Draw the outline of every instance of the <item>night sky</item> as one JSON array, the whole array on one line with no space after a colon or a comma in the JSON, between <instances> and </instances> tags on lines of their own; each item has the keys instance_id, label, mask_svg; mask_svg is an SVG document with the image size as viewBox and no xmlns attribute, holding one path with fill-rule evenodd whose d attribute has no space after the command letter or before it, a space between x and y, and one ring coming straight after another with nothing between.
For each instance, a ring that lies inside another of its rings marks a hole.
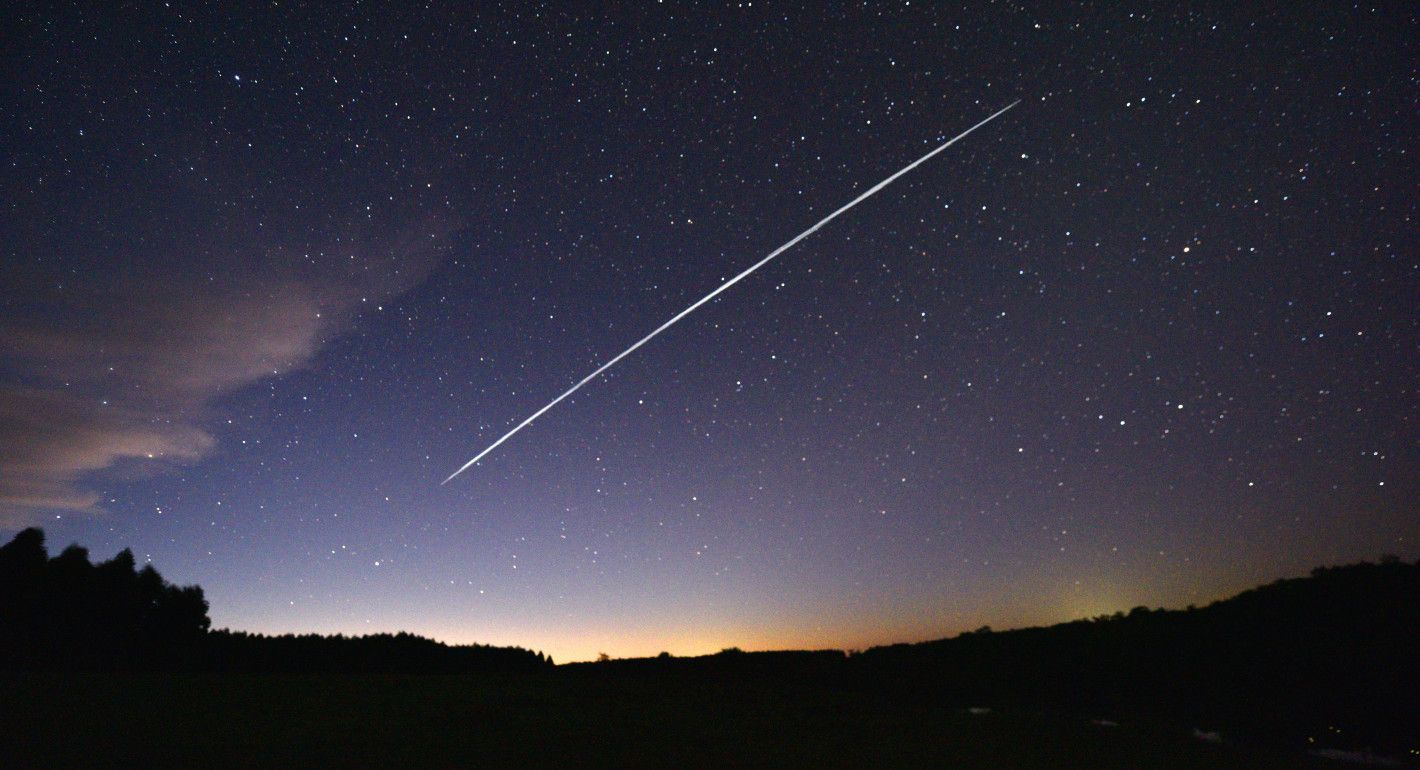
<instances>
[{"instance_id":1,"label":"night sky","mask_svg":"<svg viewBox=\"0 0 1420 770\"><path fill-rule=\"evenodd\" d=\"M664 3L483 8L270 4L197 11L182 3L11 9L0 84L0 530L43 525L53 552L76 540L102 559L127 546L173 581L204 586L215 626L266 632L414 632L451 642L516 643L564 660L716 650L863 646L1084 617L1133 607L1198 604L1323 564L1420 554L1420 173L1420 23L1412 5L1284 4L964 10L917 2L818 9L759 2L712 7ZM626 359L446 486L439 482L518 422L647 332L877 181L1017 98L1022 103L789 251Z\"/></svg>"}]
</instances>

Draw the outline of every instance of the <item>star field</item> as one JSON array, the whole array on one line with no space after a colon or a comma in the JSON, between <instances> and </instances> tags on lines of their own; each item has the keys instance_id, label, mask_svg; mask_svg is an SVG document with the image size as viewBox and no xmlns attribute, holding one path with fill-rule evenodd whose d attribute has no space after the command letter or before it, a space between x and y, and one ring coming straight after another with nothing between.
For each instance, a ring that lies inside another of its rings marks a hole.
<instances>
[{"instance_id":1,"label":"star field","mask_svg":"<svg viewBox=\"0 0 1420 770\"><path fill-rule=\"evenodd\" d=\"M450 641L529 645L562 660L741 647L858 647L1161 605L1201 604L1264 580L1387 553L1420 557L1420 420L1416 165L1417 17L1399 5L1316 8L948 9L917 2L822 9L750 2L713 7L659 3L595 15L571 6L301 8L255 3L219 12L153 4L110 16L83 6L21 9L4 61L0 351L0 525L42 524L55 544L79 541L102 555L130 545L172 579L205 587L215 625L258 631L411 631ZM1022 104L842 217L638 351L445 487L438 481L580 377L865 188L1018 97Z\"/></svg>"}]
</instances>

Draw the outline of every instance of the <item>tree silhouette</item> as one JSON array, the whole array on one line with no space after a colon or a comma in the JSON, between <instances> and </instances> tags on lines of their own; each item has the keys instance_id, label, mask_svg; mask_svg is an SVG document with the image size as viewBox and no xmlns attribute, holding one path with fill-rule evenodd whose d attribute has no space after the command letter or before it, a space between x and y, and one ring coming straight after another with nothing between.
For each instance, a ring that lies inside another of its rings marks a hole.
<instances>
[{"instance_id":1,"label":"tree silhouette","mask_svg":"<svg viewBox=\"0 0 1420 770\"><path fill-rule=\"evenodd\" d=\"M548 656L521 648L478 645L449 645L406 633L354 637L307 635L268 636L223 630L211 632L207 603L200 587L169 585L151 564L138 569L132 552L126 549L96 566L85 549L73 544L51 559L47 554L42 530L31 528L18 533L10 543L0 547L0 669L63 669L118 670L173 668L234 671L453 672L544 669L554 665Z\"/></svg>"},{"instance_id":2,"label":"tree silhouette","mask_svg":"<svg viewBox=\"0 0 1420 770\"><path fill-rule=\"evenodd\" d=\"M208 605L199 586L181 587L168 584L150 564L138 571L132 552L125 549L106 562L91 564L87 549L72 544L55 557L48 558L41 529L25 529L0 550L0 665L10 668L88 668L108 670L152 667L192 657L210 623L207 614Z\"/></svg>"}]
</instances>

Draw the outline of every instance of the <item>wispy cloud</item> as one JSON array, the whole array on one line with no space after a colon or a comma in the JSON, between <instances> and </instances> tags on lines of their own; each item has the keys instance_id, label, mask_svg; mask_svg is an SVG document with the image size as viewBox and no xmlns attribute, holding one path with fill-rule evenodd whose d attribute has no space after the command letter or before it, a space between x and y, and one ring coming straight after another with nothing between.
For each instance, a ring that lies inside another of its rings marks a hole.
<instances>
[{"instance_id":1,"label":"wispy cloud","mask_svg":"<svg viewBox=\"0 0 1420 770\"><path fill-rule=\"evenodd\" d=\"M0 524L14 527L39 510L94 511L101 498L98 492L77 485L84 474L110 467L128 457L167 463L191 461L200 458L214 446L214 438L194 424L170 420L157 411L126 408L62 389L0 385L0 443L6 448L0 459Z\"/></svg>"},{"instance_id":2,"label":"wispy cloud","mask_svg":"<svg viewBox=\"0 0 1420 770\"><path fill-rule=\"evenodd\" d=\"M308 262L292 268L268 254L261 269L246 269L219 282L207 276L155 275L129 280L121 287L80 287L0 323L0 527L22 526L44 512L96 512L101 509L103 472L134 462L152 471L201 460L217 442L205 428L212 402L221 395L309 364L325 344L349 328L361 299L383 300L409 289L427 275L455 227L447 221L430 221L402 229L392 237L342 243L343 253L357 252L328 269L315 269Z\"/></svg>"}]
</instances>

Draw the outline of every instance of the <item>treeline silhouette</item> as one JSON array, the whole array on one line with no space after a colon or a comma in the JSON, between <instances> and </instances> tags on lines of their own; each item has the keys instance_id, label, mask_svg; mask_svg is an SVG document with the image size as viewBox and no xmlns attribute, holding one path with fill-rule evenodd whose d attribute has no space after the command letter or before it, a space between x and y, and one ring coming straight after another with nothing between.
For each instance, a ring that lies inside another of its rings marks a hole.
<instances>
[{"instance_id":1,"label":"treeline silhouette","mask_svg":"<svg viewBox=\"0 0 1420 770\"><path fill-rule=\"evenodd\" d=\"M271 672L336 672L461 673L483 671L527 671L551 667L554 661L540 653L521 648L480 645L450 645L408 633L355 636L311 634L270 636L222 630L209 633L204 644L205 668L222 671Z\"/></svg>"},{"instance_id":2,"label":"treeline silhouette","mask_svg":"<svg viewBox=\"0 0 1420 770\"><path fill-rule=\"evenodd\" d=\"M274 636L210 629L208 605L199 586L178 587L166 582L150 564L138 569L132 554L127 548L108 561L93 565L86 549L73 544L53 558L48 556L42 530L30 527L0 548L0 670L195 670L261 672L369 672L444 673L486 671L526 671L551 667L553 661L539 652L513 647L446 644L407 633L360 636L290 635Z\"/></svg>"},{"instance_id":3,"label":"treeline silhouette","mask_svg":"<svg viewBox=\"0 0 1420 770\"><path fill-rule=\"evenodd\" d=\"M1280 580L1199 609L1130 611L1046 627L994 632L987 628L936 641L878 647L851 655L840 651L743 652L734 647L710 656L607 660L558 668L563 680L599 679L613 686L710 685L733 692L771 683L808 704L830 690L921 706L1045 712L1120 722L1147 720L1183 723L1237 737L1295 745L1309 740L1332 746L1412 748L1420 742L1420 565L1387 558L1380 562L1316 569L1308 577ZM452 646L409 634L269 636L211 629L201 588L168 585L150 565L138 570L128 550L97 565L76 545L50 559L40 529L28 529L0 549L0 669L107 670L193 670L247 672L454 672L550 670L551 659L523 648Z\"/></svg>"}]
</instances>

